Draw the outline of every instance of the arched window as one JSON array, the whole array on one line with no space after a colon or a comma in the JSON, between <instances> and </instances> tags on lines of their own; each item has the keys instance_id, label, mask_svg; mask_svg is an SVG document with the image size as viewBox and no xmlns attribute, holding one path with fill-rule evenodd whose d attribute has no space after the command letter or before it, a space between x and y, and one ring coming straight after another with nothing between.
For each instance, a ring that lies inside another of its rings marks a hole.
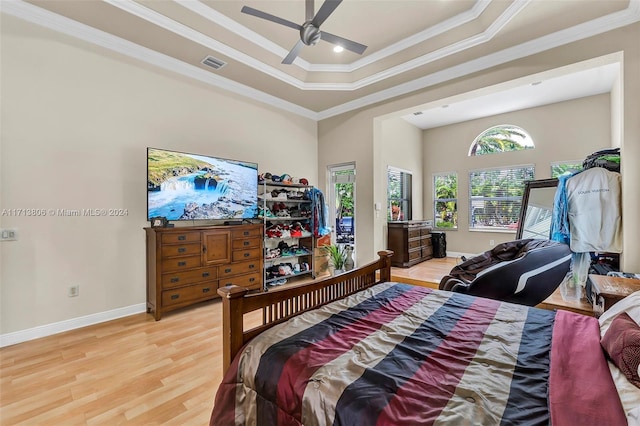
<instances>
[{"instance_id":1,"label":"arched window","mask_svg":"<svg viewBox=\"0 0 640 426\"><path fill-rule=\"evenodd\" d=\"M512 125L498 125L490 128L481 133L472 143L468 155L473 156L515 151L530 149L534 149L534 144L532 139L528 133L520 127Z\"/></svg>"}]
</instances>

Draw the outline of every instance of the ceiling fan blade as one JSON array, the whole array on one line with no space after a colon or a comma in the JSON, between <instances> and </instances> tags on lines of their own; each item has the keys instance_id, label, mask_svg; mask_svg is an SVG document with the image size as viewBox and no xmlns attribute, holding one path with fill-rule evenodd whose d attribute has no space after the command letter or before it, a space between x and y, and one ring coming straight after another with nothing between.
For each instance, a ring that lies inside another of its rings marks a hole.
<instances>
[{"instance_id":1,"label":"ceiling fan blade","mask_svg":"<svg viewBox=\"0 0 640 426\"><path fill-rule=\"evenodd\" d=\"M294 46L285 58L283 59L282 64L291 64L295 59L298 55L304 44L302 40L299 40Z\"/></svg>"},{"instance_id":2,"label":"ceiling fan blade","mask_svg":"<svg viewBox=\"0 0 640 426\"><path fill-rule=\"evenodd\" d=\"M361 44L326 32L321 31L321 40L323 40L333 44L339 45L348 50L358 54L362 54L365 50L367 46Z\"/></svg>"},{"instance_id":3,"label":"ceiling fan blade","mask_svg":"<svg viewBox=\"0 0 640 426\"><path fill-rule=\"evenodd\" d=\"M343 0L325 0L318 12L312 20L312 24L317 27L321 27L320 26L338 6Z\"/></svg>"},{"instance_id":4,"label":"ceiling fan blade","mask_svg":"<svg viewBox=\"0 0 640 426\"><path fill-rule=\"evenodd\" d=\"M300 25L282 18L267 13L247 6L242 6L241 12L280 24L297 30L301 29Z\"/></svg>"},{"instance_id":5,"label":"ceiling fan blade","mask_svg":"<svg viewBox=\"0 0 640 426\"><path fill-rule=\"evenodd\" d=\"M313 19L314 15L314 0L306 0L305 5L305 22L310 21Z\"/></svg>"}]
</instances>

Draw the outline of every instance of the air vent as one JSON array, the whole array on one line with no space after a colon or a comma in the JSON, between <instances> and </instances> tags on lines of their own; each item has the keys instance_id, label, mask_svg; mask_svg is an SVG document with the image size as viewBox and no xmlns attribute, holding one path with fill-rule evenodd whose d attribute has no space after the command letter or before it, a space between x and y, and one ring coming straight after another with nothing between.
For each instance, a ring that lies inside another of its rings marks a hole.
<instances>
[{"instance_id":1,"label":"air vent","mask_svg":"<svg viewBox=\"0 0 640 426\"><path fill-rule=\"evenodd\" d=\"M421 111L416 111L418 112L414 112L413 115L418 116L418 115L422 115L424 113Z\"/></svg>"},{"instance_id":2,"label":"air vent","mask_svg":"<svg viewBox=\"0 0 640 426\"><path fill-rule=\"evenodd\" d=\"M226 62L211 56L207 56L200 62L205 65L217 70L221 68L226 65Z\"/></svg>"}]
</instances>

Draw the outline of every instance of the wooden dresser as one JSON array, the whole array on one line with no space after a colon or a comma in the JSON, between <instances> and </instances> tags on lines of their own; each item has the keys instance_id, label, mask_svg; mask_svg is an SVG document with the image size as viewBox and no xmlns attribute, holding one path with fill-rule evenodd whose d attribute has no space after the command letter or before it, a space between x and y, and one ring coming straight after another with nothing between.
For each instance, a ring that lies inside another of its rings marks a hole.
<instances>
[{"instance_id":1,"label":"wooden dresser","mask_svg":"<svg viewBox=\"0 0 640 426\"><path fill-rule=\"evenodd\" d=\"M217 288L233 284L251 289L262 289L263 273L263 224L250 224L246 225L167 228L146 228L147 276L147 312L153 312L156 320L160 320L162 313L218 297Z\"/></svg>"},{"instance_id":2,"label":"wooden dresser","mask_svg":"<svg viewBox=\"0 0 640 426\"><path fill-rule=\"evenodd\" d=\"M433 252L431 234L431 230L426 221L399 221L395 222L388 222L388 249L394 251L391 264L397 267L409 267L433 257Z\"/></svg>"}]
</instances>

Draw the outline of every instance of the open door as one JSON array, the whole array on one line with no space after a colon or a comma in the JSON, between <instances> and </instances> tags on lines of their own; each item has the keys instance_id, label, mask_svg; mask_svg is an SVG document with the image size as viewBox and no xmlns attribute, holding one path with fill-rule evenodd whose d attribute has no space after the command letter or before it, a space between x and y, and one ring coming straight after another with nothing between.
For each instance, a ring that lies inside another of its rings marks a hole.
<instances>
[{"instance_id":1,"label":"open door","mask_svg":"<svg viewBox=\"0 0 640 426\"><path fill-rule=\"evenodd\" d=\"M332 226L332 242L341 245L350 245L353 249L355 254L356 241L355 236L355 221L356 215L355 206L356 184L355 175L356 177L355 163L350 163L346 164L328 166L330 183L328 197L329 205L329 219Z\"/></svg>"}]
</instances>

